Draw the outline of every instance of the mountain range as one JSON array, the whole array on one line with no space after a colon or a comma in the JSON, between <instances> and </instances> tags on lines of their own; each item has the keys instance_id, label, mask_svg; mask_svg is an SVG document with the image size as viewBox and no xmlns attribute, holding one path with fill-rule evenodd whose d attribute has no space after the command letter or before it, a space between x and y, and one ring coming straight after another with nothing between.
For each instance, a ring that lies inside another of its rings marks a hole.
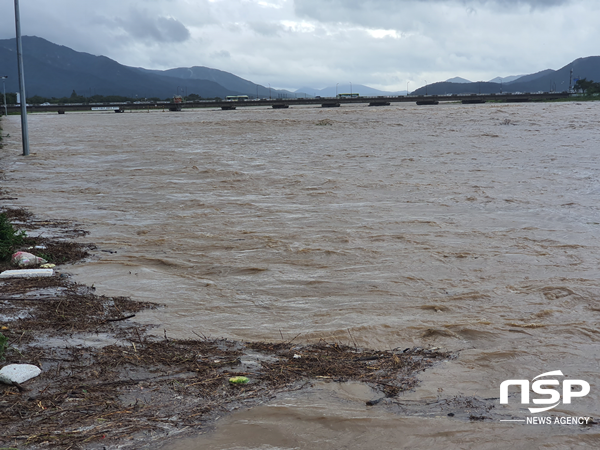
<instances>
[{"instance_id":1,"label":"mountain range","mask_svg":"<svg viewBox=\"0 0 600 450\"><path fill-rule=\"evenodd\" d=\"M204 98L225 97L229 95L247 95L254 98L257 94L261 97L296 97L291 91L271 89L246 80L229 73L205 67L180 68L161 71L125 66L109 58L75 51L67 47L54 44L42 38L31 36L22 36L22 43L27 96L58 97L70 96L73 91L82 96L103 95L118 95L143 98L148 97L168 98L174 95L185 93L190 94L194 93ZM16 46L16 39L0 40L0 74L9 76L6 80L6 88L8 92L18 92L18 80Z\"/></svg>"},{"instance_id":2,"label":"mountain range","mask_svg":"<svg viewBox=\"0 0 600 450\"><path fill-rule=\"evenodd\" d=\"M501 78L486 82L472 82L462 79L451 79L444 82L433 83L415 90L411 95L435 95L458 94L469 94L512 93L566 91L575 84L577 79L584 78L588 80L600 81L600 56L592 56L583 58L579 58L557 70L548 69L532 74L516 77L507 77L510 81Z\"/></svg>"},{"instance_id":3,"label":"mountain range","mask_svg":"<svg viewBox=\"0 0 600 450\"><path fill-rule=\"evenodd\" d=\"M227 72L202 66L164 70L153 70L123 65L109 58L76 51L35 36L22 36L27 96L58 97L68 97L74 91L79 95L88 96L97 95L118 95L143 98L156 97L163 99L179 94L196 94L204 98L225 97L229 95L247 95L251 98L333 97L338 93L357 93L363 96L376 96L405 95L406 91L393 92L383 91L358 84L339 84L321 89L303 87L293 92L262 86ZM501 78L497 77L487 82L474 82L458 77L421 87L413 91L412 95L432 95L512 92L567 91L580 77L600 82L600 55L577 59L557 70L547 69L533 74ZM18 87L16 43L15 38L0 40L0 75L8 75L6 82L7 92L16 92Z\"/></svg>"}]
</instances>

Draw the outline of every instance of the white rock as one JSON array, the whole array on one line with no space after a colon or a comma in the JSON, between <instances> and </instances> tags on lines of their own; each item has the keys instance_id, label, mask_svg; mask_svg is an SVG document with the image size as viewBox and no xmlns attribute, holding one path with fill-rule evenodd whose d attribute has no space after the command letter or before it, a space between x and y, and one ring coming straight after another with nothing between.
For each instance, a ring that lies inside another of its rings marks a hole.
<instances>
[{"instance_id":1,"label":"white rock","mask_svg":"<svg viewBox=\"0 0 600 450\"><path fill-rule=\"evenodd\" d=\"M15 382L20 384L28 380L37 376L41 373L41 369L36 366L28 364L11 364L0 369L0 382L11 385Z\"/></svg>"},{"instance_id":2,"label":"white rock","mask_svg":"<svg viewBox=\"0 0 600 450\"><path fill-rule=\"evenodd\" d=\"M15 278L38 277L48 277L53 276L55 270L51 269L20 269L16 270L7 270L0 273L0 278Z\"/></svg>"}]
</instances>

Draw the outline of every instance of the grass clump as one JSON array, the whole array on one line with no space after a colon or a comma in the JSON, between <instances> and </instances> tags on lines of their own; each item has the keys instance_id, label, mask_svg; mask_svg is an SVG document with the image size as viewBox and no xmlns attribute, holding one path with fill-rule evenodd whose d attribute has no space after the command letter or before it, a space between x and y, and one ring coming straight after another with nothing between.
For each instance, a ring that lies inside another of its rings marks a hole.
<instances>
[{"instance_id":1,"label":"grass clump","mask_svg":"<svg viewBox=\"0 0 600 450\"><path fill-rule=\"evenodd\" d=\"M1 333L0 334L0 361L3 361L4 359L4 354L8 346L8 338L6 337Z\"/></svg>"},{"instance_id":2,"label":"grass clump","mask_svg":"<svg viewBox=\"0 0 600 450\"><path fill-rule=\"evenodd\" d=\"M19 246L22 245L23 241L26 236L25 232L15 230L6 213L0 213L0 261L4 261L9 260L14 250Z\"/></svg>"}]
</instances>

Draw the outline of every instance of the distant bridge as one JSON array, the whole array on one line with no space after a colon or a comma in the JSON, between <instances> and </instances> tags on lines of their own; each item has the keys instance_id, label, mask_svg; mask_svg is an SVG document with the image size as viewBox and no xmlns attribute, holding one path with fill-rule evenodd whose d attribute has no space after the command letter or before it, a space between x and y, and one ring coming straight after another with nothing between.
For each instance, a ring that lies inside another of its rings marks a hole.
<instances>
[{"instance_id":1,"label":"distant bridge","mask_svg":"<svg viewBox=\"0 0 600 450\"><path fill-rule=\"evenodd\" d=\"M460 102L464 104L479 104L489 102L502 102L511 103L522 102L545 101L568 98L573 94L567 92L547 93L497 94L423 95L362 97L348 98L303 98L287 99L283 98L273 99L261 99L241 101L209 100L190 101L179 104L174 104L170 102L150 102L87 104L71 104L31 105L27 107L28 112L54 112L63 113L70 111L111 110L122 112L129 110L177 110L195 108L220 108L224 110L232 110L238 107L252 107L263 106L275 108L286 108L296 105L319 105L323 107L338 107L345 104L368 104L372 106L386 106L392 103L415 103L419 105L435 105L445 102ZM8 112L20 112L20 106L8 106Z\"/></svg>"}]
</instances>

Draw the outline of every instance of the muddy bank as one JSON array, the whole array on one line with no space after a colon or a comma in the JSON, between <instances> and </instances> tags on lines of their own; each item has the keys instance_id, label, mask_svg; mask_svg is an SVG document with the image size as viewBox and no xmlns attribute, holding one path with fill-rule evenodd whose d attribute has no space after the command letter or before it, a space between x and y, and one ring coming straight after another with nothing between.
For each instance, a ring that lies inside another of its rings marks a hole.
<instances>
[{"instance_id":1,"label":"muddy bank","mask_svg":"<svg viewBox=\"0 0 600 450\"><path fill-rule=\"evenodd\" d=\"M196 340L171 339L165 329L161 339L148 336L148 327L135 324L135 314L144 309L164 307L156 303L133 301L125 297L108 297L95 294L94 288L75 283L68 274L69 265L86 258L95 246L69 241L72 237L85 235L84 231L66 222L42 221L23 209L2 208L0 212L6 214L17 228L26 230L28 235L22 249L36 252L57 266L53 277L34 279L5 279L0 282L0 309L1 333L9 340L1 365L19 363L36 364L43 374L19 386L0 385L2 445L17 448L131 448L154 447L167 438L198 433L211 428L216 418L234 410L255 406L271 399L279 393L309 387L314 380L335 382L356 381L367 383L379 393L366 404L375 407L418 385L417 375L430 366L454 356L437 348L401 348L385 351L360 349L349 331L347 343L323 341L312 345L298 345L291 340L275 343L230 341L199 336ZM247 384L232 384L229 378L242 375L250 380ZM470 420L479 420L484 409L473 406ZM9 269L9 264L3 261L0 269Z\"/></svg>"}]
</instances>

